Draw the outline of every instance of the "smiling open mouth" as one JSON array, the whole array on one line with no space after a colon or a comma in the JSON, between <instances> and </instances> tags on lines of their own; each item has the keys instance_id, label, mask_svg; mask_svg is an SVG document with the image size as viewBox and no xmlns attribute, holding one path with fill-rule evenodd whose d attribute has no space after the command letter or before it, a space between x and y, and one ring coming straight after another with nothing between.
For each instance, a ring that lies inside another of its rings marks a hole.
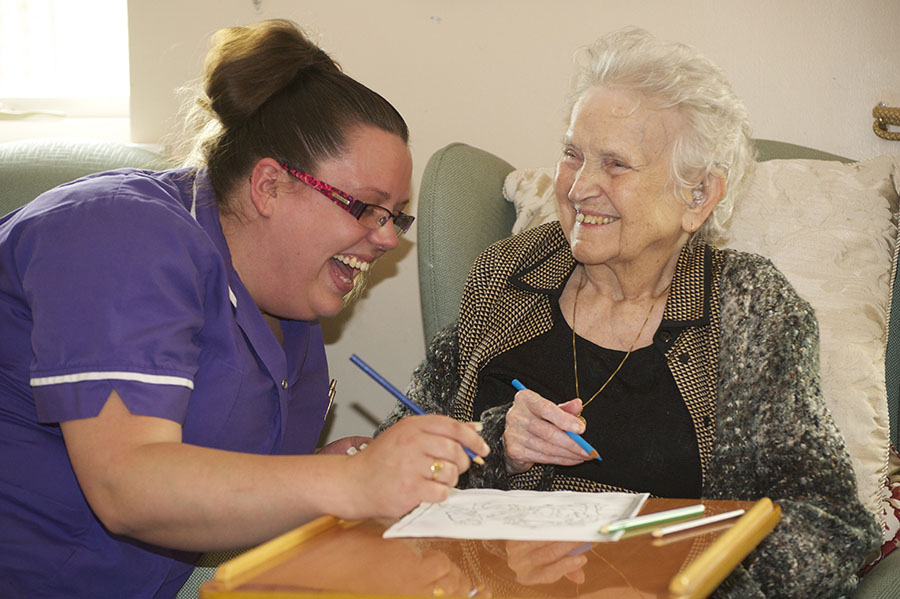
<instances>
[{"instance_id":1,"label":"smiling open mouth","mask_svg":"<svg viewBox=\"0 0 900 599\"><path fill-rule=\"evenodd\" d=\"M577 223L594 224L609 224L619 220L619 217L602 216L603 217L584 214L580 212L576 212L575 220Z\"/></svg>"},{"instance_id":2,"label":"smiling open mouth","mask_svg":"<svg viewBox=\"0 0 900 599\"><path fill-rule=\"evenodd\" d=\"M372 264L353 256L337 254L332 259L336 264L344 277L350 283L355 275L354 271L367 272Z\"/></svg>"}]
</instances>

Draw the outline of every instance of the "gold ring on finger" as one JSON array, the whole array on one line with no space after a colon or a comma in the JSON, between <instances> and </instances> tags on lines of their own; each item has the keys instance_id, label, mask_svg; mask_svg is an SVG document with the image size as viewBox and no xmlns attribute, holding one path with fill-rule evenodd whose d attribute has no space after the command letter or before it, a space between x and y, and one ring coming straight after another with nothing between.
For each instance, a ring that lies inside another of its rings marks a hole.
<instances>
[{"instance_id":1,"label":"gold ring on finger","mask_svg":"<svg viewBox=\"0 0 900 599\"><path fill-rule=\"evenodd\" d=\"M436 480L438 476L444 467L443 463L439 460L435 459L430 467L431 475L432 480Z\"/></svg>"}]
</instances>

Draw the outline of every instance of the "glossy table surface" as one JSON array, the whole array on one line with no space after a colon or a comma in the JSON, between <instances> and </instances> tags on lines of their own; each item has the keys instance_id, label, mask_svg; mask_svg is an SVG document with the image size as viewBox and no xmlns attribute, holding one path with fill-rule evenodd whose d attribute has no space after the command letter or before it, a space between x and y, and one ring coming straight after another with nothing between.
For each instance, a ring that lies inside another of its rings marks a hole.
<instances>
[{"instance_id":1,"label":"glossy table surface","mask_svg":"<svg viewBox=\"0 0 900 599\"><path fill-rule=\"evenodd\" d=\"M639 534L627 533L619 541L602 543L436 539L382 539L382 533L393 521L344 522L326 516L292 531L267 548L265 544L256 550L256 559L243 560L238 568L220 567L215 579L201 586L200 599L232 598L305 597L524 597L669 598L669 582L735 521L731 521L657 539L644 530ZM695 500L650 498L642 508L641 514L699 503ZM752 502L704 501L707 515L752 506Z\"/></svg>"}]
</instances>

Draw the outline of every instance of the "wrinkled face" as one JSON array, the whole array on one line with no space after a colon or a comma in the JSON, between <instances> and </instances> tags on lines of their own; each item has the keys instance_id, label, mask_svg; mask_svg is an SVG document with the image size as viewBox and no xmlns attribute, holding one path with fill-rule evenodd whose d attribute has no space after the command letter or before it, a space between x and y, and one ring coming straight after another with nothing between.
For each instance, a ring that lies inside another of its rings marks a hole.
<instances>
[{"instance_id":1,"label":"wrinkled face","mask_svg":"<svg viewBox=\"0 0 900 599\"><path fill-rule=\"evenodd\" d=\"M671 183L669 166L673 143L682 125L680 114L671 109L657 110L644 98L629 90L596 86L586 91L574 106L556 173L555 185L560 221L576 259L585 264L626 265L636 259L666 261L679 251L689 237L683 222L688 205L675 195L675 185Z\"/></svg>"},{"instance_id":2,"label":"wrinkled face","mask_svg":"<svg viewBox=\"0 0 900 599\"><path fill-rule=\"evenodd\" d=\"M399 239L391 222L378 229L368 229L342 208L314 189L283 172L279 176L280 188L288 201L271 225L271 237L263 242L275 247L272 261L264 298L255 298L263 312L281 318L309 320L335 315L340 311L343 297L353 289L354 280L360 273L369 269L375 260L397 245ZM320 161L312 175L361 201L382 206L394 213L404 210L409 202L412 165L409 149L400 137L372 126L361 126L349 134L347 149L341 157Z\"/></svg>"}]
</instances>

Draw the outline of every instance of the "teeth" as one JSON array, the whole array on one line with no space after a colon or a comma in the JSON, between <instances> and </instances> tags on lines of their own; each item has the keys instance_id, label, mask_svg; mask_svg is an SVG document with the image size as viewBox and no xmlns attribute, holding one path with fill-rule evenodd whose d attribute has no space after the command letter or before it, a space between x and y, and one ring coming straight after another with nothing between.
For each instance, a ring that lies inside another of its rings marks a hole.
<instances>
[{"instance_id":1,"label":"teeth","mask_svg":"<svg viewBox=\"0 0 900 599\"><path fill-rule=\"evenodd\" d=\"M371 263L359 259L354 256L335 255L334 259L354 269L364 272L368 271Z\"/></svg>"},{"instance_id":2,"label":"teeth","mask_svg":"<svg viewBox=\"0 0 900 599\"><path fill-rule=\"evenodd\" d=\"M576 217L575 219L577 223L598 224L609 224L618 220L618 217L598 217L590 215L585 214L580 212L576 212Z\"/></svg>"}]
</instances>

